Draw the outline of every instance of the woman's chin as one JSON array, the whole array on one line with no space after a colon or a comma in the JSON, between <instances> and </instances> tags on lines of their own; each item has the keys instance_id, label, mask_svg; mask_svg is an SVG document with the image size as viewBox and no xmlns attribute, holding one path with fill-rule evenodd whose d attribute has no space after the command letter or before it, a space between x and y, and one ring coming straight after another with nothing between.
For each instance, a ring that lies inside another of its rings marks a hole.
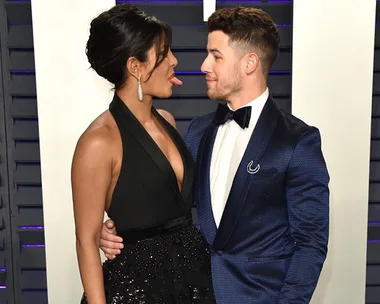
<instances>
[{"instance_id":1,"label":"woman's chin","mask_svg":"<svg viewBox=\"0 0 380 304\"><path fill-rule=\"evenodd\" d=\"M172 90L170 89L164 92L161 92L154 97L162 99L169 98L172 96Z\"/></svg>"}]
</instances>

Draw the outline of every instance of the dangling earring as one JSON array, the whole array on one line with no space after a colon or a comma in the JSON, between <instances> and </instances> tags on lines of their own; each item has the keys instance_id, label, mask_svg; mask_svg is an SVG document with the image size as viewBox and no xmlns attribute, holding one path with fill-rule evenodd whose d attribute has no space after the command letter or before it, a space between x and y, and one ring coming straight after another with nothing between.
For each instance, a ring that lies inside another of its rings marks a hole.
<instances>
[{"instance_id":1,"label":"dangling earring","mask_svg":"<svg viewBox=\"0 0 380 304\"><path fill-rule=\"evenodd\" d=\"M138 97L139 101L142 101L143 99L143 93L141 85L141 75L138 79L138 84L137 89Z\"/></svg>"}]
</instances>

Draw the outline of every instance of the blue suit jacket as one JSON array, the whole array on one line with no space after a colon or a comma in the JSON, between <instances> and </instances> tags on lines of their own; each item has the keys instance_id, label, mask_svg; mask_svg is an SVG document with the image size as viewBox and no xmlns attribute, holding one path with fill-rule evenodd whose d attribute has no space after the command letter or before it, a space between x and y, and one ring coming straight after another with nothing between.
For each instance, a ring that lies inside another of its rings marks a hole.
<instances>
[{"instance_id":1,"label":"blue suit jacket","mask_svg":"<svg viewBox=\"0 0 380 304\"><path fill-rule=\"evenodd\" d=\"M259 118L234 179L218 230L212 212L210 190L210 166L212 151L218 127L213 121L214 113L199 117L192 121L185 139L187 145L197 163L197 171L194 191L200 228L211 250L212 275L217 304L304 304L309 302L316 286L327 251L329 224L329 177L321 150L321 143L318 129L307 125L292 115L281 110L270 96Z\"/></svg>"}]
</instances>

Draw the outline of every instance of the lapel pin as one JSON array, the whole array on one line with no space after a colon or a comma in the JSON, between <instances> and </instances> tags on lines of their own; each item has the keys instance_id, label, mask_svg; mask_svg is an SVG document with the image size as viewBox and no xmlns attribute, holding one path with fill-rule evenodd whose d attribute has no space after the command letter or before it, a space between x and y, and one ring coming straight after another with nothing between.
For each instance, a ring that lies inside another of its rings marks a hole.
<instances>
[{"instance_id":1,"label":"lapel pin","mask_svg":"<svg viewBox=\"0 0 380 304\"><path fill-rule=\"evenodd\" d=\"M252 168L253 162L253 160L252 160L248 163L247 167L247 171L248 173L253 175L257 173L257 171L258 173L260 169L260 165L258 163L257 166L254 168Z\"/></svg>"}]
</instances>

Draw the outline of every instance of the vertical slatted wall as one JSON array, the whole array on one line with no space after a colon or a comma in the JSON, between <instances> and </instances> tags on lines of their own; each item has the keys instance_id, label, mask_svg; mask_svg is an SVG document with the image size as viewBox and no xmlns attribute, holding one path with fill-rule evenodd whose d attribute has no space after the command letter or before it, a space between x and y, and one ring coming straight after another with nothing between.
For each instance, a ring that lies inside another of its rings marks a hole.
<instances>
[{"instance_id":1,"label":"vertical slatted wall","mask_svg":"<svg viewBox=\"0 0 380 304\"><path fill-rule=\"evenodd\" d=\"M380 304L380 1L377 1L376 23L375 36L374 70L373 87L372 121L371 136L370 173L369 198L369 205L367 259L366 304Z\"/></svg>"},{"instance_id":2,"label":"vertical slatted wall","mask_svg":"<svg viewBox=\"0 0 380 304\"><path fill-rule=\"evenodd\" d=\"M5 166L7 173L3 178L6 182L1 185L6 187L4 192L5 204L8 208L8 214L4 214L5 232L7 238L0 257L5 256L4 275L6 282L7 298L0 298L0 303L47 303L42 204L37 111L31 11L30 1L2 1L0 5L1 23L1 38L2 82L3 88L1 106L5 114L5 120L2 120L1 133L5 140L0 142L0 151L7 151Z\"/></svg>"},{"instance_id":3,"label":"vertical slatted wall","mask_svg":"<svg viewBox=\"0 0 380 304\"><path fill-rule=\"evenodd\" d=\"M41 185L39 157L38 128L33 51L33 43L30 1L8 1L0 0L0 47L1 51L0 74L0 303L47 303L44 248ZM215 109L216 103L208 100L205 94L206 90L204 79L199 70L202 61L206 55L205 49L207 38L207 31L202 20L203 12L201 1L126 1L134 4L168 22L173 26L173 50L179 61L177 70L185 84L179 88L175 88L172 99L155 101L155 106L165 108L174 113L180 131L183 135L191 119ZM372 126L369 222L368 239L367 303L380 303L380 132L380 53L379 6L378 4L374 77L373 120ZM240 4L248 6L254 5L267 11L279 26L281 38L281 48L279 56L269 76L269 86L271 91L285 109L291 110L291 75L292 5L288 1L263 1L218 1L217 7L234 6Z\"/></svg>"},{"instance_id":4,"label":"vertical slatted wall","mask_svg":"<svg viewBox=\"0 0 380 304\"><path fill-rule=\"evenodd\" d=\"M8 175L8 167L7 162L8 158L7 139L5 124L5 120L6 114L4 110L4 97L5 95L4 78L6 66L4 60L4 51L5 47L3 39L2 39L5 33L4 29L6 24L6 17L3 3L0 2L0 303L4 303L13 296L13 282L11 274L13 269L11 257L12 256L12 252L10 245L12 239L11 235L12 231L10 228L11 227L9 198Z\"/></svg>"}]
</instances>

